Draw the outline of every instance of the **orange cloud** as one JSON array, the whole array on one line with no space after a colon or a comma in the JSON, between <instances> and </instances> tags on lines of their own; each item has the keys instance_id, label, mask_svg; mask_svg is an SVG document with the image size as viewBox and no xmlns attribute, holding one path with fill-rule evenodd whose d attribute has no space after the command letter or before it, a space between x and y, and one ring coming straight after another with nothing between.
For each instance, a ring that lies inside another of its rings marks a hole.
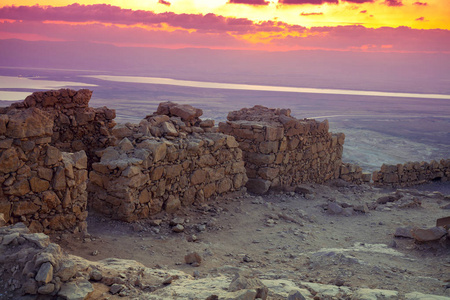
<instances>
[{"instance_id":1,"label":"orange cloud","mask_svg":"<svg viewBox=\"0 0 450 300\"><path fill-rule=\"evenodd\" d=\"M197 14L156 13L147 11L124 9L108 5L81 5L76 4L63 7L22 6L0 8L0 19L9 19L0 23L0 39L17 38L27 40L77 41L121 45L129 45L135 47L163 47L167 48L188 47L198 47L224 49L292 50L299 49L329 49L343 51L380 51L403 52L437 52L450 53L450 31L441 29L419 30L406 27L391 27L369 28L360 25L340 26L318 26L309 28L277 21L254 21L244 18L230 18L210 13L205 15ZM302 16L320 16L321 12L306 13ZM426 21L422 16L416 21Z\"/></svg>"}]
</instances>

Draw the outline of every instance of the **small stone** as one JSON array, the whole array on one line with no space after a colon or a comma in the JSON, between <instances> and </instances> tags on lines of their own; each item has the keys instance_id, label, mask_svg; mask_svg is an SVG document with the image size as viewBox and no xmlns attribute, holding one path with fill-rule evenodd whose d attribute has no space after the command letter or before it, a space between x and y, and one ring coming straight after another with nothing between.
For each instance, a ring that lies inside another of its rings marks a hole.
<instances>
[{"instance_id":1,"label":"small stone","mask_svg":"<svg viewBox=\"0 0 450 300\"><path fill-rule=\"evenodd\" d=\"M162 222L162 220L160 219L153 219L155 220L150 220L149 223L151 226L160 226Z\"/></svg>"},{"instance_id":2,"label":"small stone","mask_svg":"<svg viewBox=\"0 0 450 300\"><path fill-rule=\"evenodd\" d=\"M202 260L201 256L196 252L192 252L192 253L187 254L184 259L185 259L185 263L193 265L195 263L197 263L199 265L201 264Z\"/></svg>"},{"instance_id":3,"label":"small stone","mask_svg":"<svg viewBox=\"0 0 450 300\"><path fill-rule=\"evenodd\" d=\"M167 276L162 283L162 284L167 285L171 284L173 282L174 278L173 276Z\"/></svg>"},{"instance_id":4,"label":"small stone","mask_svg":"<svg viewBox=\"0 0 450 300\"><path fill-rule=\"evenodd\" d=\"M180 233L184 231L184 226L180 224L177 225L173 227L172 226L172 231L178 233Z\"/></svg>"},{"instance_id":5,"label":"small stone","mask_svg":"<svg viewBox=\"0 0 450 300\"><path fill-rule=\"evenodd\" d=\"M113 294L113 295L118 293L125 288L125 286L120 284L113 284L110 288L110 293Z\"/></svg>"},{"instance_id":6,"label":"small stone","mask_svg":"<svg viewBox=\"0 0 450 300\"><path fill-rule=\"evenodd\" d=\"M170 222L170 225L173 226L180 224L182 224L180 225L184 224L185 220L182 218L177 217L173 218Z\"/></svg>"},{"instance_id":7,"label":"small stone","mask_svg":"<svg viewBox=\"0 0 450 300\"><path fill-rule=\"evenodd\" d=\"M253 262L254 260L247 254L245 254L243 258L243 262Z\"/></svg>"},{"instance_id":8,"label":"small stone","mask_svg":"<svg viewBox=\"0 0 450 300\"><path fill-rule=\"evenodd\" d=\"M94 250L91 254L92 256L96 256L100 253L99 252L98 250Z\"/></svg>"},{"instance_id":9,"label":"small stone","mask_svg":"<svg viewBox=\"0 0 450 300\"><path fill-rule=\"evenodd\" d=\"M32 279L28 279L22 286L23 293L28 294L34 295L37 294L38 290L38 285L36 281Z\"/></svg>"},{"instance_id":10,"label":"small stone","mask_svg":"<svg viewBox=\"0 0 450 300\"><path fill-rule=\"evenodd\" d=\"M101 272L99 270L95 269L90 273L90 279L95 281L99 281L102 280L103 276Z\"/></svg>"},{"instance_id":11,"label":"small stone","mask_svg":"<svg viewBox=\"0 0 450 300\"><path fill-rule=\"evenodd\" d=\"M341 214L343 212L343 208L338 204L334 202L329 202L327 207L328 209L327 211L332 214Z\"/></svg>"},{"instance_id":12,"label":"small stone","mask_svg":"<svg viewBox=\"0 0 450 300\"><path fill-rule=\"evenodd\" d=\"M202 224L198 224L200 225L197 225L197 231L202 232L206 230L206 225Z\"/></svg>"},{"instance_id":13,"label":"small stone","mask_svg":"<svg viewBox=\"0 0 450 300\"><path fill-rule=\"evenodd\" d=\"M391 248L397 248L397 244L395 240L393 240L387 245Z\"/></svg>"},{"instance_id":14,"label":"small stone","mask_svg":"<svg viewBox=\"0 0 450 300\"><path fill-rule=\"evenodd\" d=\"M306 300L304 296L298 291L291 291L288 296L287 300Z\"/></svg>"},{"instance_id":15,"label":"small stone","mask_svg":"<svg viewBox=\"0 0 450 300\"><path fill-rule=\"evenodd\" d=\"M413 227L400 227L398 228L397 228L394 234L395 237L411 238L412 240L413 236L411 232Z\"/></svg>"},{"instance_id":16,"label":"small stone","mask_svg":"<svg viewBox=\"0 0 450 300\"><path fill-rule=\"evenodd\" d=\"M53 283L49 283L45 285L38 288L38 293L41 294L46 295L52 293L55 289L55 285Z\"/></svg>"},{"instance_id":17,"label":"small stone","mask_svg":"<svg viewBox=\"0 0 450 300\"><path fill-rule=\"evenodd\" d=\"M343 215L349 217L347 216L352 216L354 214L354 210L353 207L347 207L343 209L342 213Z\"/></svg>"}]
</instances>

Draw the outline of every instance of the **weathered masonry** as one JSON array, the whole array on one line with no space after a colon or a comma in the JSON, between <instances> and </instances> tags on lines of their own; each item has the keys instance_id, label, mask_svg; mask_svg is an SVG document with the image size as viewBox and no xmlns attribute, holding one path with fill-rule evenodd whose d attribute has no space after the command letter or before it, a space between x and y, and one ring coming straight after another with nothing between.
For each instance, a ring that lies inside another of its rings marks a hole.
<instances>
[{"instance_id":1,"label":"weathered masonry","mask_svg":"<svg viewBox=\"0 0 450 300\"><path fill-rule=\"evenodd\" d=\"M404 164L388 165L383 164L380 170L374 172L372 176L374 185L381 186L409 186L426 183L432 181L450 181L450 159L443 159L439 161L423 162L409 162Z\"/></svg>"},{"instance_id":2,"label":"weathered masonry","mask_svg":"<svg viewBox=\"0 0 450 300\"><path fill-rule=\"evenodd\" d=\"M290 109L271 109L259 106L229 113L228 120L215 127L214 120L201 120L202 111L191 106L167 102L161 103L155 113L146 117L138 124L115 124L115 110L89 107L92 92L88 90L77 91L62 89L57 91L35 92L22 102L0 109L0 215L8 225L22 221L34 232L50 232L68 230L73 232L86 230L87 206L109 217L131 222L165 211L171 214L182 206L188 206L214 197L241 190L246 186L250 192L264 193L271 189L294 190L297 185L308 182L319 183L338 178L357 184L370 181L372 176L355 165L341 162L345 135L329 133L328 121L300 120L290 116ZM450 177L450 159L426 163L411 163L393 166L383 165L380 171L374 172L373 179L375 185L405 186L433 180L447 181Z\"/></svg>"},{"instance_id":3,"label":"weathered masonry","mask_svg":"<svg viewBox=\"0 0 450 300\"><path fill-rule=\"evenodd\" d=\"M162 103L155 114L147 117L138 125L131 125L127 128L117 129L121 132L128 132L128 137L124 137L115 147L110 147L97 153L101 161L92 165L93 169L90 173L90 183L91 203L93 208L110 217L127 221L146 218L163 210L172 213L182 206L188 206L195 202L201 202L214 196L240 190L247 182L242 153L234 137L215 132L213 120L202 121L198 118L203 112L188 105L180 105L172 103Z\"/></svg>"},{"instance_id":4,"label":"weathered masonry","mask_svg":"<svg viewBox=\"0 0 450 300\"><path fill-rule=\"evenodd\" d=\"M227 122L219 123L219 131L234 136L242 149L249 179L247 186L251 192L265 193L269 188L289 190L302 183L309 182L322 183L331 179L339 178L342 161L343 146L345 137L344 133L334 134L328 132L329 128L328 121L319 122L311 119L305 119L301 120L291 117L289 109L271 109L260 106L256 106L250 109L243 109L229 113ZM349 181L355 179L349 177Z\"/></svg>"}]
</instances>

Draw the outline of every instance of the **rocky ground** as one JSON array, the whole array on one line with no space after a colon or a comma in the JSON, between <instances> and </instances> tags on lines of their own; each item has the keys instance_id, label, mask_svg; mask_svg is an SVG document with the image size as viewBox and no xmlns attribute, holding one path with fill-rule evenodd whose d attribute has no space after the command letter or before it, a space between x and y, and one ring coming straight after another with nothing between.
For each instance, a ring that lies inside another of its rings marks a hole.
<instances>
[{"instance_id":1,"label":"rocky ground","mask_svg":"<svg viewBox=\"0 0 450 300\"><path fill-rule=\"evenodd\" d=\"M91 213L88 219L88 235L55 234L50 239L69 253L116 270L122 279L111 294L113 281L96 288L92 299L115 299L121 296L132 299L253 299L257 296L269 299L288 299L302 299L297 293L308 299L450 299L450 243L448 234L429 242L419 242L435 233L428 230L423 238L414 228L431 228L436 226L436 220L450 215L450 183L444 183L399 190L381 189L365 185L358 186L338 181L325 185L305 185L293 191L259 196L242 193L210 201L180 210L174 215L160 214L149 220L132 224L109 220ZM137 277L156 279L145 284L131 280L138 269L117 259L136 260L145 272Z\"/></svg>"}]
</instances>

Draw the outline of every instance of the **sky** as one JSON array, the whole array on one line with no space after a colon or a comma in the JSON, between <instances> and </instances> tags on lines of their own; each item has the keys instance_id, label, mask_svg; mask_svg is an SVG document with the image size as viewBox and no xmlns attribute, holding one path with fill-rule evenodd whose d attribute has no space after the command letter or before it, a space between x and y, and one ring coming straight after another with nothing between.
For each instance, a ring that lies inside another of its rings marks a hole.
<instances>
[{"instance_id":1,"label":"sky","mask_svg":"<svg viewBox=\"0 0 450 300\"><path fill-rule=\"evenodd\" d=\"M446 0L263 0L125 0L102 1L82 0L75 2L68 0L2 0L0 4L0 40L15 39L30 41L81 41L127 47L198 48L274 51L309 50L418 53L450 53L450 1Z\"/></svg>"}]
</instances>

